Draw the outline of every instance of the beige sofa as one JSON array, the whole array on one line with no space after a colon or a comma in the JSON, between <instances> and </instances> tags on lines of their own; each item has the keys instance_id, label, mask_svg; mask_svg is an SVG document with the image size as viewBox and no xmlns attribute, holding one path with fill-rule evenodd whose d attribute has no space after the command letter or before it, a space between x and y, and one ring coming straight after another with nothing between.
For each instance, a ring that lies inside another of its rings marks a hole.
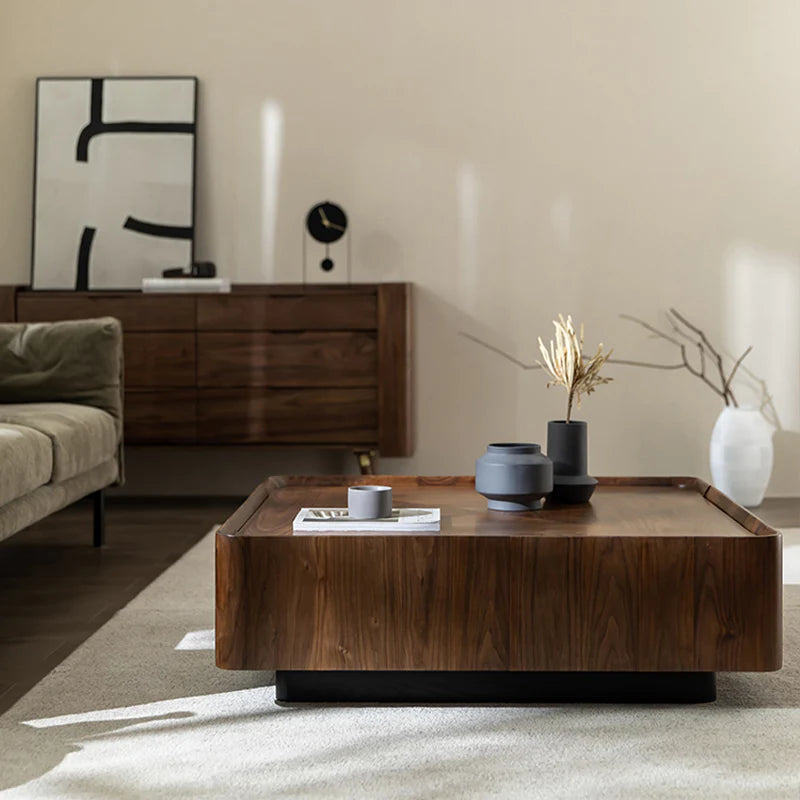
<instances>
[{"instance_id":1,"label":"beige sofa","mask_svg":"<svg viewBox=\"0 0 800 800\"><path fill-rule=\"evenodd\" d=\"M103 489L122 482L122 333L120 323L111 317L91 320L29 324L0 324L0 541L48 515L88 495L94 494L94 545L103 543Z\"/></svg>"}]
</instances>

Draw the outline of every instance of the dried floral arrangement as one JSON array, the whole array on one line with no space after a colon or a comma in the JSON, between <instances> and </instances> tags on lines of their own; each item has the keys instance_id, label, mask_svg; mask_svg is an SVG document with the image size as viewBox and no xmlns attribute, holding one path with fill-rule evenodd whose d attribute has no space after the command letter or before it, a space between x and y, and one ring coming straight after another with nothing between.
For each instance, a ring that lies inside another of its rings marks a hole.
<instances>
[{"instance_id":1,"label":"dried floral arrangement","mask_svg":"<svg viewBox=\"0 0 800 800\"><path fill-rule=\"evenodd\" d=\"M566 423L571 421L573 405L580 409L582 395L590 395L597 386L608 383L613 379L599 375L600 371L611 355L611 350L603 354L603 343L599 344L597 351L591 358L583 357L584 329L582 324L578 334L574 328L571 317L559 314L558 320L554 320L555 340L551 340L549 350L539 336L538 340L539 346L544 362L537 362L550 376L547 386L562 386L567 392Z\"/></svg>"},{"instance_id":2,"label":"dried floral arrangement","mask_svg":"<svg viewBox=\"0 0 800 800\"><path fill-rule=\"evenodd\" d=\"M686 316L671 308L666 316L673 335L664 332L647 322L631 315L622 314L621 318L634 322L649 331L654 338L661 338L677 346L681 356L680 363L664 364L615 358L609 358L610 352L604 355L603 363L663 370L678 370L685 369L708 385L728 405L738 405L732 386L734 378L740 383L747 385L761 395L760 410L765 419L779 430L782 426L773 399L764 380L750 370L742 363L753 348L749 347L737 358L713 346L704 331L688 320ZM528 363L522 361L498 347L470 333L462 331L460 335L499 355L524 370L546 369L551 375L555 384L566 385L542 362ZM697 354L697 361L693 364L689 354L694 350ZM708 374L708 364L713 365L714 371L710 378ZM578 348L582 346L583 330L578 339ZM578 351L573 345L573 354ZM587 359L583 356L581 363Z\"/></svg>"}]
</instances>

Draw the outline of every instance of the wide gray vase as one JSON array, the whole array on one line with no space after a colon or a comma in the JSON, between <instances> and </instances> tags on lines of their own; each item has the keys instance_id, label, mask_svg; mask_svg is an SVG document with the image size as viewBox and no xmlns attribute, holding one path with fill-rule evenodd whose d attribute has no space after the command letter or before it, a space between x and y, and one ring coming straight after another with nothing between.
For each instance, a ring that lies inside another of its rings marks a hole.
<instances>
[{"instance_id":1,"label":"wide gray vase","mask_svg":"<svg viewBox=\"0 0 800 800\"><path fill-rule=\"evenodd\" d=\"M590 500L598 481L587 474L587 450L588 430L586 421L569 421L556 420L548 422L547 454L553 463L554 477L553 491L547 502L570 504L585 503Z\"/></svg>"},{"instance_id":2,"label":"wide gray vase","mask_svg":"<svg viewBox=\"0 0 800 800\"><path fill-rule=\"evenodd\" d=\"M476 490L488 499L488 509L499 511L525 511L541 509L544 497L553 489L553 465L549 458L541 453L540 445L531 443L495 443L487 445L487 452L476 461Z\"/></svg>"}]
</instances>

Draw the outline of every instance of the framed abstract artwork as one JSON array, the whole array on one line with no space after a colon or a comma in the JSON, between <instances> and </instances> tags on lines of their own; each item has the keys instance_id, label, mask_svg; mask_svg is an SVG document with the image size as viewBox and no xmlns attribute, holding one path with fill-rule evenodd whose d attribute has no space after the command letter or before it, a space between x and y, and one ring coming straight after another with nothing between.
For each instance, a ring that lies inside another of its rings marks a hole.
<instances>
[{"instance_id":1,"label":"framed abstract artwork","mask_svg":"<svg viewBox=\"0 0 800 800\"><path fill-rule=\"evenodd\" d=\"M194 241L197 81L195 77L130 78L119 77L39 78L37 82L32 261L32 287L37 290L141 289L143 278L160 276L164 268L188 266L193 261Z\"/></svg>"}]
</instances>

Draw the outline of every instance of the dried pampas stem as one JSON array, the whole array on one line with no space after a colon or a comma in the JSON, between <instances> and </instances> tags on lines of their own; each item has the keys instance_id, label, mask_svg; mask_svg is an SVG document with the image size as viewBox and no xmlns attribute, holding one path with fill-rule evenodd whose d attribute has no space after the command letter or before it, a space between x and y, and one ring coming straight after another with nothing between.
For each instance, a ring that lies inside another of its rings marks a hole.
<instances>
[{"instance_id":1,"label":"dried pampas stem","mask_svg":"<svg viewBox=\"0 0 800 800\"><path fill-rule=\"evenodd\" d=\"M559 313L559 318L553 322L555 330L555 341L551 340L549 350L539 336L538 343L544 362L536 362L548 372L551 379L546 386L563 386L567 392L567 400L566 423L570 422L574 405L580 409L582 395L590 395L598 385L609 383L612 379L601 376L599 372L613 351L603 353L603 344L599 345L596 354L590 358L583 357L584 330L581 324L580 333L576 332L570 315L566 319Z\"/></svg>"}]
</instances>

